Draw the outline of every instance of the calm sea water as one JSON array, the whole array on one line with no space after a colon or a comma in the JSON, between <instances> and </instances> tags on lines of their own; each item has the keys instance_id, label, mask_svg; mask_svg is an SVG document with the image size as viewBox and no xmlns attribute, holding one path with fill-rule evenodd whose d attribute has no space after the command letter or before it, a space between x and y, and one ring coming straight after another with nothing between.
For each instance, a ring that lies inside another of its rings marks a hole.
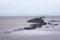
<instances>
[{"instance_id":1,"label":"calm sea water","mask_svg":"<svg viewBox=\"0 0 60 40\"><path fill-rule=\"evenodd\" d=\"M41 27L43 28L38 28L34 30L23 31L15 32L14 32L10 34L5 34L2 32L10 30L15 29L26 27L30 27L28 26L32 23L25 22L28 20L33 18L35 17L30 16L32 17L24 16L20 16L18 17L0 17L0 40L60 40L60 27L60 22L54 22L58 24L59 24L58 26L46 28L46 26ZM55 20L53 19L57 20L60 20L60 17L59 16L53 17L46 16L46 18L44 19L46 22L50 20Z\"/></svg>"}]
</instances>

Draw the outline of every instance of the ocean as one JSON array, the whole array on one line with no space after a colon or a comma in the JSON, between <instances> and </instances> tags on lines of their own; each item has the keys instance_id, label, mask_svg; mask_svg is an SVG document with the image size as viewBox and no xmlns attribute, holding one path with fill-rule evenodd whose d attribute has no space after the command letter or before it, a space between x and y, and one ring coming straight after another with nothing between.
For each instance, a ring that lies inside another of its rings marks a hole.
<instances>
[{"instance_id":1,"label":"ocean","mask_svg":"<svg viewBox=\"0 0 60 40\"><path fill-rule=\"evenodd\" d=\"M0 40L60 40L60 28L60 22L52 22L55 23L59 24L58 26L51 27L51 25L48 29L45 24L44 26L41 27L43 28L37 28L33 30L28 30L18 31L6 34L3 32L7 31L21 28L28 27L29 27L30 24L32 24L32 23L28 23L27 21L34 18L37 18L37 16L0 16ZM47 22L51 20L60 20L60 16L46 16L45 20L44 18L45 22Z\"/></svg>"}]
</instances>

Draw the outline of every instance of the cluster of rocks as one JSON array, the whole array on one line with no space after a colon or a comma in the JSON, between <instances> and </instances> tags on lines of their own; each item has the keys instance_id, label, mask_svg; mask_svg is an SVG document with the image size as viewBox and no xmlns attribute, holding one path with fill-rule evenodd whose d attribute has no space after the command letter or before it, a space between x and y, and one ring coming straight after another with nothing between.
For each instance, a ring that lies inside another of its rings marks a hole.
<instances>
[{"instance_id":1,"label":"cluster of rocks","mask_svg":"<svg viewBox=\"0 0 60 40\"><path fill-rule=\"evenodd\" d=\"M46 17L39 17L41 18L36 18L26 21L29 22L34 23L29 26L31 27L26 27L23 29L28 30L39 28L43 27L42 26L47 24L48 23L44 22L44 19L42 19Z\"/></svg>"},{"instance_id":2,"label":"cluster of rocks","mask_svg":"<svg viewBox=\"0 0 60 40\"><path fill-rule=\"evenodd\" d=\"M57 22L54 20L50 21L50 22L45 22L43 18L46 18L44 17L38 17L40 18L36 18L28 20L27 22L32 23L34 23L29 26L31 27L24 27L25 30L30 30L38 28L40 28L44 25L46 25L57 26L59 24L55 24L49 23L52 22ZM50 26L45 26L48 28Z\"/></svg>"},{"instance_id":3,"label":"cluster of rocks","mask_svg":"<svg viewBox=\"0 0 60 40\"><path fill-rule=\"evenodd\" d=\"M29 26L31 27L27 27L16 29L11 31L7 31L3 33L9 33L17 31L28 30L37 29L35 28L40 28L44 25L50 25L55 26L59 24L53 24L49 22L56 22L57 22L59 21L51 20L53 21L47 22L45 22L44 19L46 17L38 17L40 18L36 18L28 20L27 22L32 23L34 23ZM50 26L45 26L48 28Z\"/></svg>"}]
</instances>

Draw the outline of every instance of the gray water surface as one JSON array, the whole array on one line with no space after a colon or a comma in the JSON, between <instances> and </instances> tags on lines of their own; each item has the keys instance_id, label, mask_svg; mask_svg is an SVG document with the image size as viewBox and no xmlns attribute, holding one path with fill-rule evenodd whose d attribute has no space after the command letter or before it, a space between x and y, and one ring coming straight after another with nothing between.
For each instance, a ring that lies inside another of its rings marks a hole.
<instances>
[{"instance_id":1,"label":"gray water surface","mask_svg":"<svg viewBox=\"0 0 60 40\"><path fill-rule=\"evenodd\" d=\"M28 26L32 23L25 22L28 20L33 18L35 17L25 17L27 16L23 17L25 16L21 17L22 16L18 17L0 17L0 40L60 40L60 27L60 22L54 22L58 24L59 24L58 26L46 28L46 24L45 26L42 26L42 28L38 28L34 30L29 30L19 31L13 32L9 34L4 34L3 32L16 29L26 27L30 27ZM58 16L54 17L47 17L44 19L46 23L47 22L50 20L54 20L52 19L59 20L60 20L60 17Z\"/></svg>"}]
</instances>

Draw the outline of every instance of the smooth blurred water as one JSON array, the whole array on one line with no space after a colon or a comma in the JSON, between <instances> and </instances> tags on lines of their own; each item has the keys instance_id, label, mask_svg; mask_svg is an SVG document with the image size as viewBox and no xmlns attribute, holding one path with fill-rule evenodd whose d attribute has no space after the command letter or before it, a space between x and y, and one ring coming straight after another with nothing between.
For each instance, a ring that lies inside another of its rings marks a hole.
<instances>
[{"instance_id":1,"label":"smooth blurred water","mask_svg":"<svg viewBox=\"0 0 60 40\"><path fill-rule=\"evenodd\" d=\"M47 28L46 26L42 26L42 28L38 28L34 30L29 30L19 31L13 32L10 34L5 34L2 32L10 30L15 29L26 27L30 27L28 26L32 23L25 22L28 20L33 18L35 17L30 17L24 16L26 17L22 16L24 17L21 16L19 17L0 17L0 40L60 40L60 27L60 22L54 22L58 24L59 24L58 26L52 27ZM48 17L50 16L47 17L44 19L47 23L47 21L55 19L56 20L60 20L60 17L59 16L53 17Z\"/></svg>"}]
</instances>

